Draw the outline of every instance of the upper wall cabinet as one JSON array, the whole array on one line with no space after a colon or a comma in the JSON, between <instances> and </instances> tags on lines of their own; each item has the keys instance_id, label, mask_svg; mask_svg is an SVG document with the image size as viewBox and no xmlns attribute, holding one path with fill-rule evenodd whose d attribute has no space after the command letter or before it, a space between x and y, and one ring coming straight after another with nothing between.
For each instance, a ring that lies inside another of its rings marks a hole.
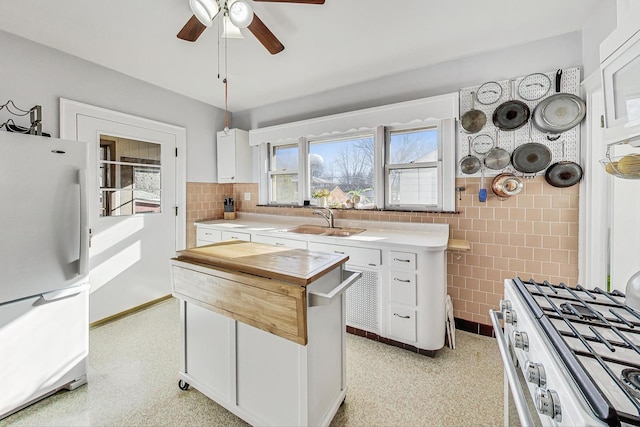
<instances>
[{"instance_id":1,"label":"upper wall cabinet","mask_svg":"<svg viewBox=\"0 0 640 427\"><path fill-rule=\"evenodd\" d=\"M602 81L605 99L605 135L608 143L616 142L640 136L640 7L636 7L632 14L639 19L625 20L603 41L600 48Z\"/></svg>"},{"instance_id":2,"label":"upper wall cabinet","mask_svg":"<svg viewBox=\"0 0 640 427\"><path fill-rule=\"evenodd\" d=\"M217 161L218 183L243 183L252 182L252 156L251 149L249 145L249 132L239 129L231 129L227 131L221 131L217 133Z\"/></svg>"}]
</instances>

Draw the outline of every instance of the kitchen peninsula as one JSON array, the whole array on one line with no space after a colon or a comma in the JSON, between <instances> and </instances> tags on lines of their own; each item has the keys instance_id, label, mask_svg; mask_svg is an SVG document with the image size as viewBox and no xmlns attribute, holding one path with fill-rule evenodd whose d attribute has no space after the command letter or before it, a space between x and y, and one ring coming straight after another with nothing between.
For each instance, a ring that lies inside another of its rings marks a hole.
<instances>
[{"instance_id":1,"label":"kitchen peninsula","mask_svg":"<svg viewBox=\"0 0 640 427\"><path fill-rule=\"evenodd\" d=\"M242 241L227 241L181 251L171 260L173 295L181 300L182 355L179 386L185 390L191 385L210 398L253 425L328 425L346 396L345 347L345 290L361 276L344 268L349 256L310 251Z\"/></svg>"}]
</instances>

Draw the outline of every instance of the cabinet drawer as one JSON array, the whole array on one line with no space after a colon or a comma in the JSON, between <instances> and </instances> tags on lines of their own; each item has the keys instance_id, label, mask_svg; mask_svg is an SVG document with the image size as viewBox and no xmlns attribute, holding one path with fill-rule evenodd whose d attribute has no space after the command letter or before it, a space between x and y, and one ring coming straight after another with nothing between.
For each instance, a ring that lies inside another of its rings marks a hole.
<instances>
[{"instance_id":1,"label":"cabinet drawer","mask_svg":"<svg viewBox=\"0 0 640 427\"><path fill-rule=\"evenodd\" d=\"M363 266L376 267L381 266L381 250L377 249L364 248L329 244L313 242L309 242L308 249L312 251L317 251L324 252L345 254L349 256L348 264Z\"/></svg>"},{"instance_id":2,"label":"cabinet drawer","mask_svg":"<svg viewBox=\"0 0 640 427\"><path fill-rule=\"evenodd\" d=\"M390 301L396 302L409 305L416 305L416 275L414 272L400 271L395 271L393 270L389 272L389 297Z\"/></svg>"},{"instance_id":3,"label":"cabinet drawer","mask_svg":"<svg viewBox=\"0 0 640 427\"><path fill-rule=\"evenodd\" d=\"M417 257L416 253L402 252L394 251L390 251L389 255L390 257L390 267L394 269L413 270L417 269Z\"/></svg>"},{"instance_id":4,"label":"cabinet drawer","mask_svg":"<svg viewBox=\"0 0 640 427\"><path fill-rule=\"evenodd\" d=\"M297 249L307 249L307 242L305 241L290 239L283 238L271 236L258 235L254 235L252 241L260 243L263 243Z\"/></svg>"},{"instance_id":5,"label":"cabinet drawer","mask_svg":"<svg viewBox=\"0 0 640 427\"><path fill-rule=\"evenodd\" d=\"M417 311L413 309L409 309L398 305L390 304L388 313L389 325L389 334L390 338L396 339L401 341L415 343L417 340L417 320L416 322Z\"/></svg>"},{"instance_id":6,"label":"cabinet drawer","mask_svg":"<svg viewBox=\"0 0 640 427\"><path fill-rule=\"evenodd\" d=\"M207 228L197 227L197 240L203 242L213 243L221 241L222 237L221 236L221 231ZM208 243L203 243L206 244Z\"/></svg>"},{"instance_id":7,"label":"cabinet drawer","mask_svg":"<svg viewBox=\"0 0 640 427\"><path fill-rule=\"evenodd\" d=\"M233 231L221 231L221 239L222 241L231 240L236 240L251 241L251 235L250 233L246 233Z\"/></svg>"}]
</instances>

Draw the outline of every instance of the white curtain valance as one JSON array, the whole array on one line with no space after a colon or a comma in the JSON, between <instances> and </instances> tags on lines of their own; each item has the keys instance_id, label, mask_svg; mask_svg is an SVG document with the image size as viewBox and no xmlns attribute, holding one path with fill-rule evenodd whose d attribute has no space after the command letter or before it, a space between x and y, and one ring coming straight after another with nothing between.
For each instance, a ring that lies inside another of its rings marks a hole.
<instances>
[{"instance_id":1,"label":"white curtain valance","mask_svg":"<svg viewBox=\"0 0 640 427\"><path fill-rule=\"evenodd\" d=\"M371 130L380 125L395 125L417 123L432 119L442 119L459 118L459 97L457 92L442 95L354 111L295 122L255 129L249 131L250 145L254 146L267 142L275 144L280 144L289 142L294 143L301 137L310 138L363 130Z\"/></svg>"}]
</instances>

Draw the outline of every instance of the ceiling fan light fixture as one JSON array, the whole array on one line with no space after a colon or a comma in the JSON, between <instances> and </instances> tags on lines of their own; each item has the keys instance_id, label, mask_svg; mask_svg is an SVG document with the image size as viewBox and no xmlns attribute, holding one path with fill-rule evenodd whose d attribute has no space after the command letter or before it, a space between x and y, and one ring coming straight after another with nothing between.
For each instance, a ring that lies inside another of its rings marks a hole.
<instances>
[{"instance_id":1,"label":"ceiling fan light fixture","mask_svg":"<svg viewBox=\"0 0 640 427\"><path fill-rule=\"evenodd\" d=\"M214 0L189 0L189 4L191 9L193 13L201 23L207 27L210 27L213 23L214 18L216 17L220 10L218 3Z\"/></svg>"},{"instance_id":2,"label":"ceiling fan light fixture","mask_svg":"<svg viewBox=\"0 0 640 427\"><path fill-rule=\"evenodd\" d=\"M253 11L250 5L244 1L238 1L233 2L229 8L229 17L231 21L236 27L241 28L245 28L250 25L253 19Z\"/></svg>"},{"instance_id":3,"label":"ceiling fan light fixture","mask_svg":"<svg viewBox=\"0 0 640 427\"><path fill-rule=\"evenodd\" d=\"M223 31L221 37L225 38L240 39L244 38L239 28L234 25L231 21L229 17L225 15L223 21Z\"/></svg>"}]
</instances>

